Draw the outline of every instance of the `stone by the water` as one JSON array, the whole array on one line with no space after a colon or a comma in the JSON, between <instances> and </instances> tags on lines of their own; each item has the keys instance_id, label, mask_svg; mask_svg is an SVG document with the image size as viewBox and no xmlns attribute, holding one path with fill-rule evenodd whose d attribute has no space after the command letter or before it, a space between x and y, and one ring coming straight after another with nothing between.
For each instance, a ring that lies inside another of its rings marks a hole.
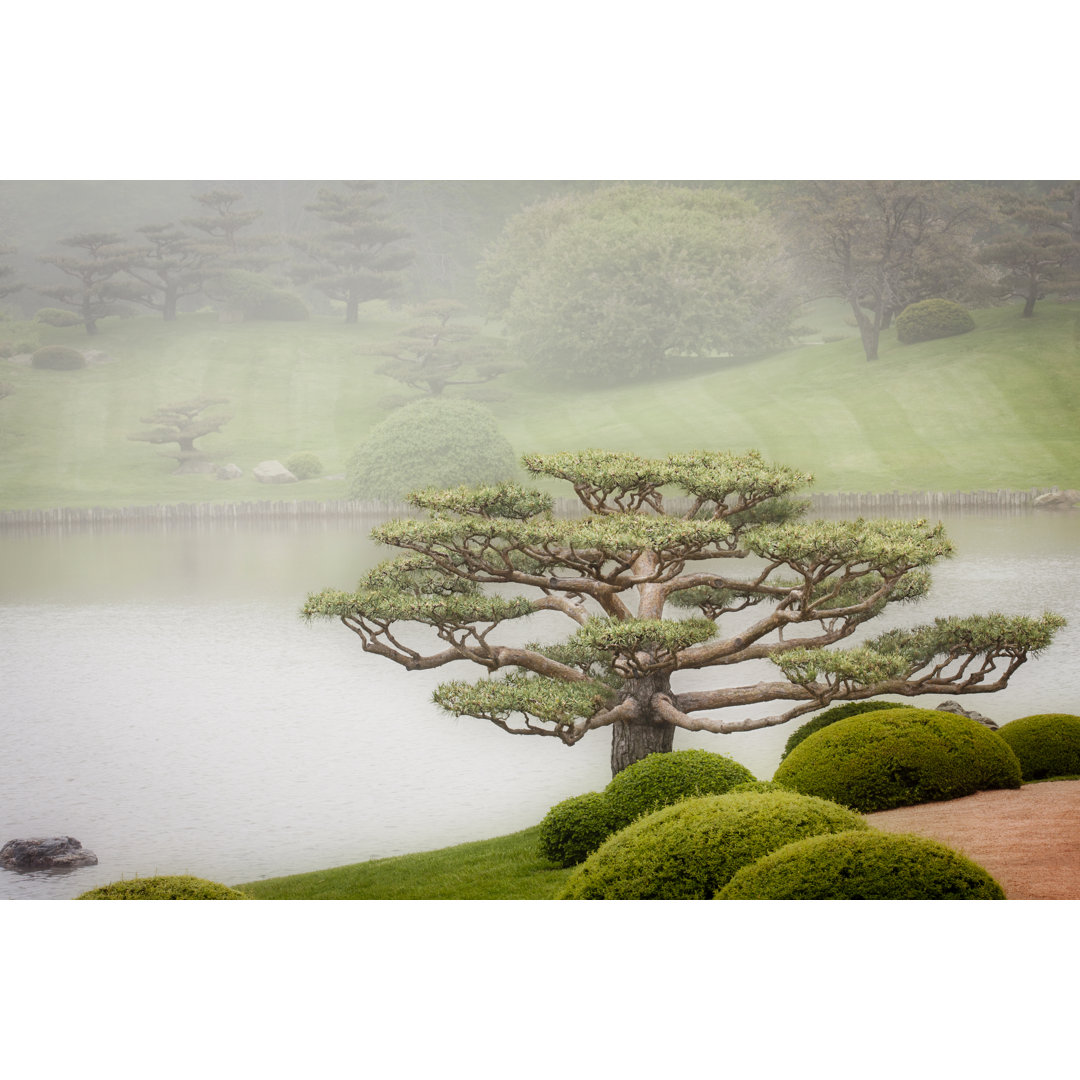
<instances>
[{"instance_id":1,"label":"stone by the water","mask_svg":"<svg viewBox=\"0 0 1080 1080\"><path fill-rule=\"evenodd\" d=\"M97 865L98 861L96 854L83 848L79 840L69 837L60 837L17 839L7 842L0 850L0 867L13 870L29 870L78 867Z\"/></svg>"},{"instance_id":2,"label":"stone by the water","mask_svg":"<svg viewBox=\"0 0 1080 1080\"><path fill-rule=\"evenodd\" d=\"M277 460L268 460L260 463L253 469L253 476L259 483L297 483L297 477Z\"/></svg>"},{"instance_id":3,"label":"stone by the water","mask_svg":"<svg viewBox=\"0 0 1080 1080\"><path fill-rule=\"evenodd\" d=\"M948 700L943 702L936 707L936 711L944 711L963 716L974 720L993 730L997 730L999 726L996 722L980 713L972 710L967 710L962 707L956 701Z\"/></svg>"}]
</instances>

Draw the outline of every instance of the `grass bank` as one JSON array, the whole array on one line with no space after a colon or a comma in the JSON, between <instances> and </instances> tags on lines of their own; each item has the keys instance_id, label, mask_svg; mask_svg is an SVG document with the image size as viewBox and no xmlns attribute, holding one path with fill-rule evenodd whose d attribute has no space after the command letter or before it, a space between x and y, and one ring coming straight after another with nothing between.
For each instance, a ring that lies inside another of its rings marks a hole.
<instances>
[{"instance_id":1,"label":"grass bank","mask_svg":"<svg viewBox=\"0 0 1080 1080\"><path fill-rule=\"evenodd\" d=\"M237 886L255 899L284 900L423 900L456 899L465 900L552 899L572 871L556 867L537 853L539 825L526 830L494 839L469 843L434 851L380 859L323 871L269 879Z\"/></svg>"},{"instance_id":2,"label":"grass bank","mask_svg":"<svg viewBox=\"0 0 1080 1080\"><path fill-rule=\"evenodd\" d=\"M566 384L523 369L499 382L513 396L494 407L502 430L518 453L596 446L656 455L702 447L762 450L768 457L814 472L817 491L966 490L1080 485L1080 304L1040 304L1033 319L1021 319L1015 307L975 311L976 331L957 337L902 347L891 330L883 335L880 360L868 364L855 337L803 346L745 363L715 360L681 364L662 378L628 384ZM103 350L111 361L76 371L42 371L0 359L0 380L13 384L15 393L0 402L0 508L118 505L277 498L338 499L346 494L343 480L322 479L270 490L249 477L257 462L307 449L320 456L329 474L343 473L348 456L387 411L382 399L403 387L375 371L381 362L364 349L397 333L401 324L381 308L355 327L326 318L294 323L219 323L213 314L185 315L173 324L149 317L102 320L100 334L90 340L80 328L37 328L41 341ZM155 446L126 439L157 406L202 394L229 397L233 421L199 443L217 463L237 463L248 475L228 483L204 476L171 476L173 465ZM833 306L803 318L819 330L832 328L840 317Z\"/></svg>"}]
</instances>

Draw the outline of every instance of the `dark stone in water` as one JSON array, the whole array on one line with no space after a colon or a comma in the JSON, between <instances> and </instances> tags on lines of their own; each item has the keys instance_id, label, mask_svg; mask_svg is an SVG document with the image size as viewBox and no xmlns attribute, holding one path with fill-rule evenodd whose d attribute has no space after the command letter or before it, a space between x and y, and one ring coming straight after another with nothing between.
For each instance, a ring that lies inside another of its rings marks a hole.
<instances>
[{"instance_id":1,"label":"dark stone in water","mask_svg":"<svg viewBox=\"0 0 1080 1080\"><path fill-rule=\"evenodd\" d=\"M79 867L97 865L98 859L94 853L83 849L80 841L72 837L18 839L7 842L0 850L0 864L3 868L22 871L42 869Z\"/></svg>"}]
</instances>

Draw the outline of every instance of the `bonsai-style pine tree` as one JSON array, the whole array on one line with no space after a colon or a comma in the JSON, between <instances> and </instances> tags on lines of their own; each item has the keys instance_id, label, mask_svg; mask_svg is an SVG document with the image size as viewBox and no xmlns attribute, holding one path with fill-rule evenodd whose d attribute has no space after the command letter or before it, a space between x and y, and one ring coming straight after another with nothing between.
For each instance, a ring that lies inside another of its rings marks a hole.
<instances>
[{"instance_id":1,"label":"bonsai-style pine tree","mask_svg":"<svg viewBox=\"0 0 1080 1080\"><path fill-rule=\"evenodd\" d=\"M832 648L890 605L922 598L929 588L928 566L953 552L941 526L919 521L800 521L806 506L786 498L813 478L784 466L767 464L759 454L704 451L649 461L631 454L592 450L525 456L523 463L530 472L569 481L589 514L581 519L557 519L550 496L514 484L416 492L408 500L431 519L391 521L374 529L373 538L407 553L370 570L353 592L326 590L307 598L304 617L337 617L358 636L364 649L415 671L470 660L489 674L478 682L449 681L435 691L434 701L451 714L481 717L512 733L554 737L573 745L592 729L611 728L613 775L649 753L671 751L675 729L728 733L778 725L834 701L897 695L988 693L1002 688L1021 663L1047 646L1064 621L1059 615L946 617L909 630L893 630L848 648ZM505 625L520 642L525 634L513 624L541 610L565 615L572 633L560 644L499 643ZM430 626L442 646L424 653L401 638L400 626L412 623ZM736 666L755 660L772 662L777 677L740 682ZM681 686L681 674L716 670L712 688ZM520 586L532 595L486 592L484 585ZM685 505L664 507L669 489L681 489ZM771 703L780 711L758 716L754 707Z\"/></svg>"},{"instance_id":2,"label":"bonsai-style pine tree","mask_svg":"<svg viewBox=\"0 0 1080 1080\"><path fill-rule=\"evenodd\" d=\"M416 311L419 321L400 334L393 341L372 347L373 354L391 358L378 371L429 397L439 397L448 386L474 385L491 382L512 367L505 361L503 342L481 337L477 329L455 320L464 312L464 305L450 299L439 299L419 305Z\"/></svg>"},{"instance_id":3,"label":"bonsai-style pine tree","mask_svg":"<svg viewBox=\"0 0 1080 1080\"><path fill-rule=\"evenodd\" d=\"M61 245L82 250L82 255L60 255L42 256L40 261L51 264L74 279L74 283L38 289L42 294L60 300L78 311L88 335L97 334L97 320L114 312L118 301L139 299L140 291L130 283L118 279L117 275L129 267L135 258L135 249L125 244L122 237L114 233L82 233L60 240Z\"/></svg>"},{"instance_id":4,"label":"bonsai-style pine tree","mask_svg":"<svg viewBox=\"0 0 1080 1080\"><path fill-rule=\"evenodd\" d=\"M392 223L382 205L387 200L371 181L347 181L341 190L319 189L316 201L306 208L329 225L315 239L294 239L293 244L310 261L293 269L296 281L308 282L329 297L345 303L345 323L357 323L359 305L367 301L393 297L401 288L400 272L413 260L414 253L401 245L409 234L407 230Z\"/></svg>"},{"instance_id":5,"label":"bonsai-style pine tree","mask_svg":"<svg viewBox=\"0 0 1080 1080\"><path fill-rule=\"evenodd\" d=\"M207 408L227 402L228 398L214 398L205 396L189 401L176 403L157 409L152 416L141 418L140 422L152 426L150 430L129 435L128 439L158 444L178 443L178 450L166 454L177 459L179 467L175 470L176 474L205 472L209 468L205 453L195 448L193 440L207 434L219 432L222 426L231 419L231 415L200 416Z\"/></svg>"}]
</instances>

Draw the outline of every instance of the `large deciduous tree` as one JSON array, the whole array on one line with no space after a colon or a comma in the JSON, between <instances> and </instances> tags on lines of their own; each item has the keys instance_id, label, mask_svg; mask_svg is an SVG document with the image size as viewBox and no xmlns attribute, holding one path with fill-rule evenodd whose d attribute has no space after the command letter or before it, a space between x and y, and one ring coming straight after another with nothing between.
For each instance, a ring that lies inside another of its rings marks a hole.
<instances>
[{"instance_id":1,"label":"large deciduous tree","mask_svg":"<svg viewBox=\"0 0 1080 1080\"><path fill-rule=\"evenodd\" d=\"M983 249L981 257L987 264L997 267L1001 273L1000 284L1006 296L1024 299L1023 317L1033 317L1037 301L1049 295L1074 292L1080 288L1080 234L1074 231L1080 223L1080 184L1069 191L1042 193L1003 192L998 203L1003 222L1001 230Z\"/></svg>"},{"instance_id":2,"label":"large deciduous tree","mask_svg":"<svg viewBox=\"0 0 1080 1080\"><path fill-rule=\"evenodd\" d=\"M431 519L393 521L374 529L373 538L407 553L372 569L352 592L329 590L308 597L304 616L339 618L368 651L415 671L467 660L488 671L488 679L444 683L434 700L453 715L481 717L512 733L548 736L572 745L593 729L611 728L613 774L652 752L670 751L676 729L727 733L778 725L836 700L860 700L883 695L988 693L1002 688L1021 663L1048 645L1064 620L1058 615L946 617L908 630L892 630L850 648L832 648L891 605L922 598L930 585L927 567L953 552L941 526L919 521L799 521L805 506L786 497L812 479L793 469L766 463L760 455L705 451L649 461L626 453L587 451L525 456L523 465L533 473L569 481L589 514L581 520L556 519L549 496L513 484L416 492L409 499ZM524 632L504 630L539 611L564 615L573 633L560 644L522 644ZM752 661L770 661L777 677L739 682L737 667ZM426 625L443 644L426 651L404 629L409 623ZM712 688L688 688L683 673L716 673ZM667 506L663 489L682 491L684 506ZM504 586L519 586L532 594L511 595Z\"/></svg>"},{"instance_id":3,"label":"large deciduous tree","mask_svg":"<svg viewBox=\"0 0 1080 1080\"><path fill-rule=\"evenodd\" d=\"M402 284L401 271L410 264L415 254L404 245L409 231L390 220L384 206L386 198L372 181L347 181L341 191L320 188L316 200L306 208L329 224L316 238L295 238L293 244L309 261L294 268L294 279L306 282L329 297L345 304L345 323L357 323L360 303L393 297L400 291Z\"/></svg>"},{"instance_id":4,"label":"large deciduous tree","mask_svg":"<svg viewBox=\"0 0 1080 1080\"><path fill-rule=\"evenodd\" d=\"M89 336L97 333L97 320L116 311L118 301L139 300L141 289L117 277L131 265L135 257L135 250L116 233L82 233L59 240L62 245L80 250L82 254L41 256L41 261L52 265L74 279L74 283L38 289L45 295L59 300L77 311Z\"/></svg>"},{"instance_id":5,"label":"large deciduous tree","mask_svg":"<svg viewBox=\"0 0 1080 1080\"><path fill-rule=\"evenodd\" d=\"M788 342L796 301L777 234L763 214L741 199L717 189L625 184L547 201L513 217L482 263L479 281L492 313L504 317L514 351L525 362L557 374L632 377L662 373L676 357L753 354Z\"/></svg>"},{"instance_id":6,"label":"large deciduous tree","mask_svg":"<svg viewBox=\"0 0 1080 1080\"><path fill-rule=\"evenodd\" d=\"M939 297L960 300L979 297L983 284L979 279L975 235L988 218L986 196L981 190L933 181L869 181L815 181L800 183L783 194L783 219L793 254L811 295L839 297L848 303L856 320L867 361L877 359L880 333L905 306L923 299Z\"/></svg>"}]
</instances>

